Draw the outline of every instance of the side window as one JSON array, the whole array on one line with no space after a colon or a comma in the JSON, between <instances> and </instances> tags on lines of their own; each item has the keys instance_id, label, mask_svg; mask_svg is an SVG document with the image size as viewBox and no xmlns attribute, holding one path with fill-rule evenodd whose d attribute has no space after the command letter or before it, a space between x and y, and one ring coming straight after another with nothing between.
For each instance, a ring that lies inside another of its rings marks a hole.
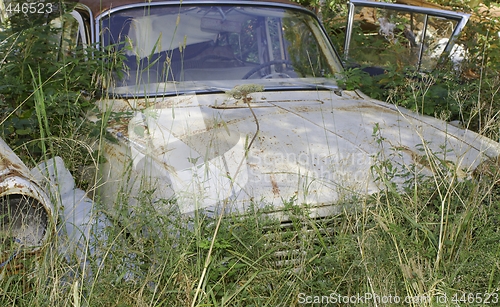
<instances>
[{"instance_id":1,"label":"side window","mask_svg":"<svg viewBox=\"0 0 500 307\"><path fill-rule=\"evenodd\" d=\"M365 7L361 7L356 9L351 44L349 47L349 55L357 64L378 67L388 67L392 65L400 67L409 66L417 67L420 50L420 45L424 36L424 26L426 16L423 14L407 12L399 12L394 10Z\"/></svg>"},{"instance_id":2,"label":"side window","mask_svg":"<svg viewBox=\"0 0 500 307\"><path fill-rule=\"evenodd\" d=\"M458 62L464 49L459 46L453 46L454 38L467 21L467 15L450 12L446 15L442 13L423 8L410 7L405 9L380 3L381 7L376 7L359 5L351 6L346 40L345 53L347 57L348 65L380 68L395 67L399 69L404 69L408 67L413 67L418 70L432 71L442 59L442 54L446 51L451 53Z\"/></svg>"},{"instance_id":3,"label":"side window","mask_svg":"<svg viewBox=\"0 0 500 307\"><path fill-rule=\"evenodd\" d=\"M436 16L429 16L426 34L424 39L423 52L421 62L421 66L423 69L430 70L436 66L440 57L451 38L453 31L457 25L456 21ZM463 56L457 48L462 48L456 44L452 51L452 58L456 59L457 56Z\"/></svg>"},{"instance_id":4,"label":"side window","mask_svg":"<svg viewBox=\"0 0 500 307\"><path fill-rule=\"evenodd\" d=\"M314 24L310 22L310 18L304 18L297 16L292 16L284 19L282 28L284 33L286 49L288 58L293 64L295 71L302 77L316 77L331 73L321 50L316 39L312 34L312 27Z\"/></svg>"}]
</instances>

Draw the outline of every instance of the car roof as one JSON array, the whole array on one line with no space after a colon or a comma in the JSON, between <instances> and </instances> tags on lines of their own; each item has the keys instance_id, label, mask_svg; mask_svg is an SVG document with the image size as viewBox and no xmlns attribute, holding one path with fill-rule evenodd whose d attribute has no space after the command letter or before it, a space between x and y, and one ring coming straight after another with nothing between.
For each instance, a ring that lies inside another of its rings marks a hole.
<instances>
[{"instance_id":1,"label":"car roof","mask_svg":"<svg viewBox=\"0 0 500 307\"><path fill-rule=\"evenodd\" d=\"M297 7L301 7L300 5L294 2L287 0L257 0L259 1L251 0L219 0L217 1L211 0L146 0L68 0L72 2L77 2L89 8L94 16L96 16L101 13L107 10L112 8L116 8L121 6L135 4L144 4L157 2L172 3L179 3L188 4L192 3L201 4L238 4L242 5L249 4L253 5L266 4L273 4L271 3L284 4L289 5Z\"/></svg>"}]
</instances>

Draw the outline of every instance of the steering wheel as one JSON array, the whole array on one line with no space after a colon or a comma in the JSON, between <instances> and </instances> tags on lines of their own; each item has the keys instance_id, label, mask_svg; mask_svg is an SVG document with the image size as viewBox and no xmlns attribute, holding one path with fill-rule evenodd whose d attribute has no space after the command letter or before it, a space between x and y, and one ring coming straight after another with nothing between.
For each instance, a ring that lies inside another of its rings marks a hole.
<instances>
[{"instance_id":1,"label":"steering wheel","mask_svg":"<svg viewBox=\"0 0 500 307\"><path fill-rule=\"evenodd\" d=\"M292 65L292 63L288 60L273 60L261 64L257 66L252 69L241 78L243 79L247 79L253 75L260 70L267 67L274 65L286 64L287 65ZM261 77L266 79L271 78L274 76L284 77L291 78L288 74L284 73L272 73L265 76Z\"/></svg>"}]
</instances>

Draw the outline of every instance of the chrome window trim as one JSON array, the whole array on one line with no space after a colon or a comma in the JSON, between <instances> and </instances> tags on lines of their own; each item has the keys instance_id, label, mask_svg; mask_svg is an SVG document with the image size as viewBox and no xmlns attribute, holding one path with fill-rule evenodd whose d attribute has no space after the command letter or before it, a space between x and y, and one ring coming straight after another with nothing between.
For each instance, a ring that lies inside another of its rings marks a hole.
<instances>
[{"instance_id":1,"label":"chrome window trim","mask_svg":"<svg viewBox=\"0 0 500 307\"><path fill-rule=\"evenodd\" d=\"M87 38L88 40L88 38L85 32L85 27L83 19L79 12L75 10L74 10L70 13L74 19L78 22L78 34L81 38L83 48L87 48L88 44Z\"/></svg>"},{"instance_id":2,"label":"chrome window trim","mask_svg":"<svg viewBox=\"0 0 500 307\"><path fill-rule=\"evenodd\" d=\"M392 3L371 1L372 0L350 0L350 5L359 6L379 7L382 8L395 9L403 11L415 12L419 12L427 14L457 19L465 17L468 19L470 16L470 14L461 12L457 12L445 10L423 7L409 5L403 4Z\"/></svg>"},{"instance_id":3,"label":"chrome window trim","mask_svg":"<svg viewBox=\"0 0 500 307\"><path fill-rule=\"evenodd\" d=\"M111 8L97 15L95 19L95 34L93 41L97 43L97 47L99 48L100 36L100 20L105 17L110 15L118 11L132 8L143 7L148 7L165 5L170 6L196 5L205 6L213 5L222 6L226 5L243 6L255 6L292 9L304 12L312 16L317 20L317 16L311 11L299 5L274 2L250 1L246 0L244 1L180 1L176 2L170 1L148 2L144 2L129 4ZM323 30L326 35L326 31L323 28ZM320 23L322 27L324 26Z\"/></svg>"},{"instance_id":4,"label":"chrome window trim","mask_svg":"<svg viewBox=\"0 0 500 307\"><path fill-rule=\"evenodd\" d=\"M94 23L94 17L90 8L83 4L79 3L75 6L74 10L78 12L78 10L86 11L89 15L89 25L90 43L95 42L95 37L93 21Z\"/></svg>"}]
</instances>

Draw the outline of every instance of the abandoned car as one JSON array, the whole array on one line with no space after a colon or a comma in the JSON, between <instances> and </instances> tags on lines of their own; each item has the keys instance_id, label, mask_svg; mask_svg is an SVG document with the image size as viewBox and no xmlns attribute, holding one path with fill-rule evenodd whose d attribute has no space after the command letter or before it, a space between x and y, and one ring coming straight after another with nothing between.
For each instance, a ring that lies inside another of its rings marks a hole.
<instances>
[{"instance_id":1,"label":"abandoned car","mask_svg":"<svg viewBox=\"0 0 500 307\"><path fill-rule=\"evenodd\" d=\"M84 48L96 43L101 50L121 55L120 65L106 82L103 96L97 101L104 118L109 118L106 128L115 140L104 143L105 164L100 165L99 199L112 208L126 197L131 210L138 205L137 196L141 191L150 191L152 203L159 212L167 212L165 207L174 204L180 213L188 215L200 209L208 214L243 213L250 207L269 208L279 213L288 199L309 206L311 216L326 216L337 212L339 204L351 204L384 188L383 174L388 161L398 170L387 175L393 182L401 184L412 178L450 172L466 179L482 163L488 163L500 154L500 144L468 130L460 129L441 120L421 115L369 97L358 91L343 90L337 83L343 69L342 61L316 16L306 8L285 0L240 1L195 1L80 0L67 23L76 29L72 41ZM18 159L2 149L0 176L0 196L2 200L2 230L10 229L13 240L36 246L44 244L56 211L29 172L12 167L7 161ZM435 61L427 56L429 47L425 29L434 26L431 16L426 15L422 29L410 28L414 37L407 48L420 67ZM376 21L381 27L374 33L386 40L397 39L381 28L392 27L382 12ZM457 20L446 24L451 38L464 23ZM407 11L398 17L410 20L415 16ZM15 253L7 252L2 254L3 264ZM351 41L348 54L354 55L357 49ZM443 50L451 50L453 39L448 40ZM36 237L24 232L34 228ZM43 213L30 207L37 205ZM21 203L27 204L25 209L19 207Z\"/></svg>"}]
</instances>

